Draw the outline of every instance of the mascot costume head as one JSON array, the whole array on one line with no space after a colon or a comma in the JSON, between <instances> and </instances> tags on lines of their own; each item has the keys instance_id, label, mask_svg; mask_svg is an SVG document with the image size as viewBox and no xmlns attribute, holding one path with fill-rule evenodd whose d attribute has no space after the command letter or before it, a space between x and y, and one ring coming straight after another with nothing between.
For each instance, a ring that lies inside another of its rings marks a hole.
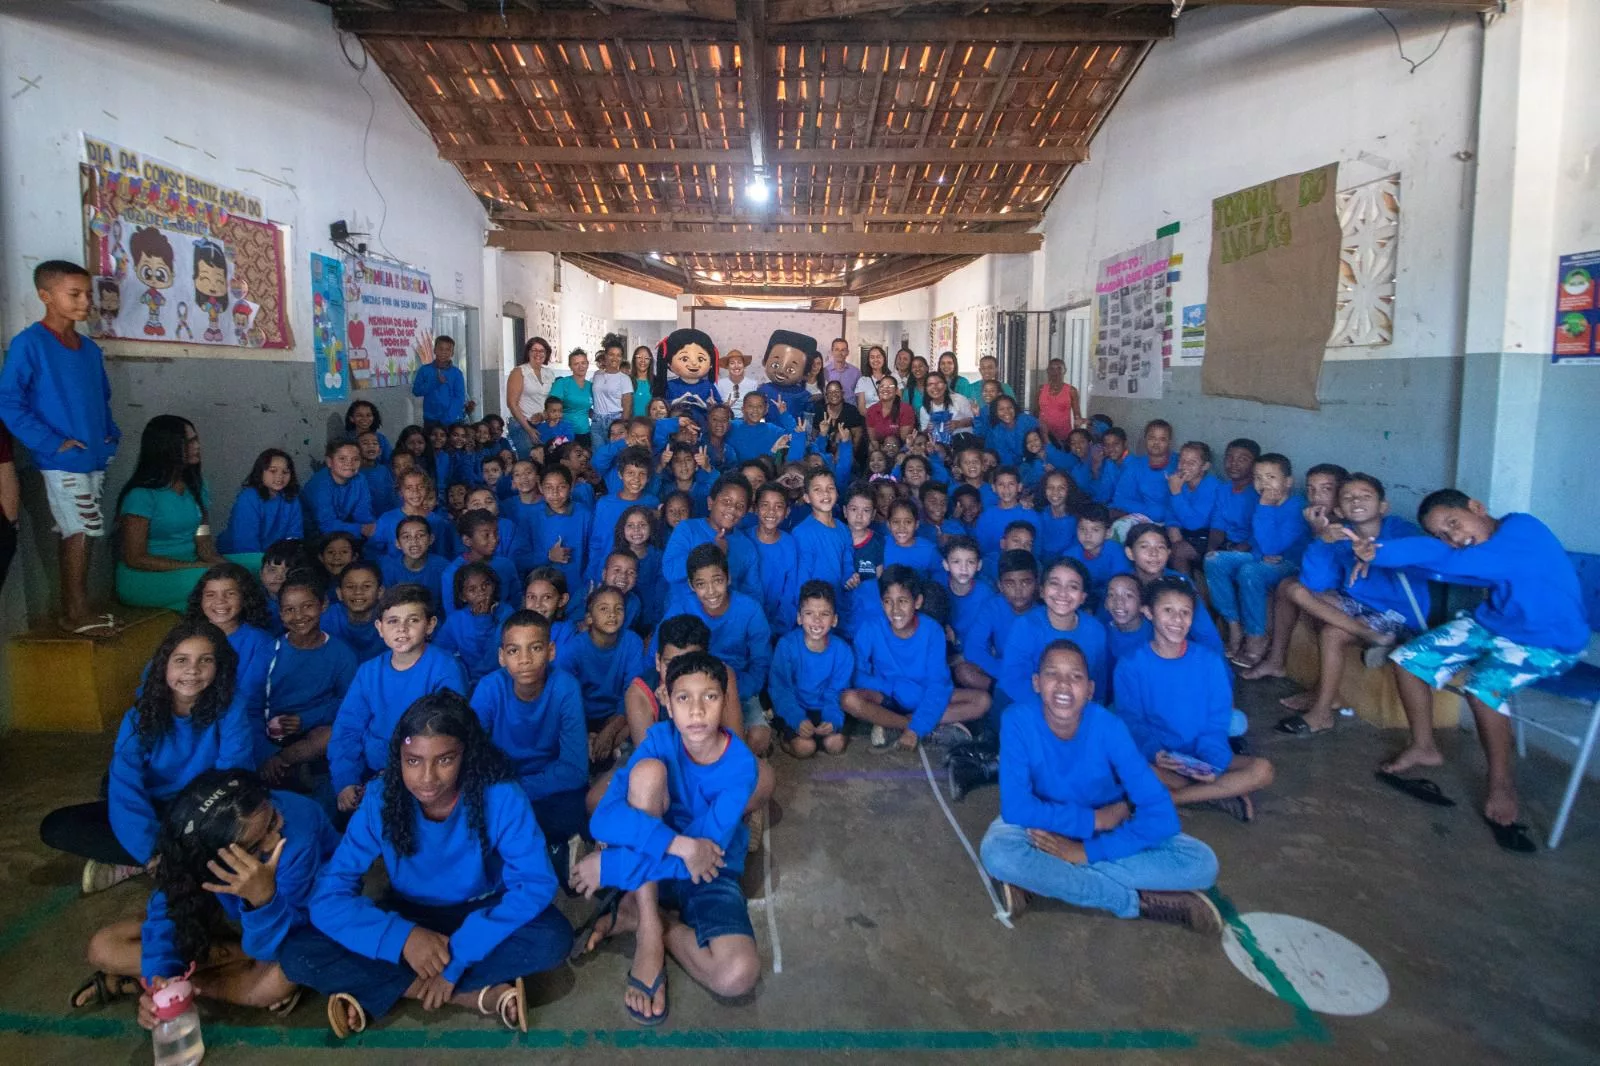
<instances>
[{"instance_id":1,"label":"mascot costume head","mask_svg":"<svg viewBox=\"0 0 1600 1066\"><path fill-rule=\"evenodd\" d=\"M715 387L718 370L718 352L710 337L702 331L690 327L672 331L656 348L654 394L663 397L671 413L687 415L704 431L708 408L722 401Z\"/></svg>"},{"instance_id":2,"label":"mascot costume head","mask_svg":"<svg viewBox=\"0 0 1600 1066\"><path fill-rule=\"evenodd\" d=\"M811 397L806 387L806 372L812 361L821 357L815 338L797 332L779 329L771 334L761 363L768 381L756 390L766 397L775 411L792 419L808 416L811 409Z\"/></svg>"}]
</instances>

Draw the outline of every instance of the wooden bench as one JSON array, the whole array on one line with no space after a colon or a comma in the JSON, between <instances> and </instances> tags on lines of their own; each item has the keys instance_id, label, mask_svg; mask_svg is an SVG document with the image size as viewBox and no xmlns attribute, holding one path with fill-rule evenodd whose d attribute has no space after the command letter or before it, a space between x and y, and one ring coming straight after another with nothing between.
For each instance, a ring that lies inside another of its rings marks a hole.
<instances>
[{"instance_id":1,"label":"wooden bench","mask_svg":"<svg viewBox=\"0 0 1600 1066\"><path fill-rule=\"evenodd\" d=\"M93 637L63 633L52 625L11 637L9 650L11 699L11 728L24 731L97 733L116 729L129 706L147 663L179 616L166 610L118 606L119 617L127 624L114 634Z\"/></svg>"},{"instance_id":2,"label":"wooden bench","mask_svg":"<svg viewBox=\"0 0 1600 1066\"><path fill-rule=\"evenodd\" d=\"M1346 656L1338 692L1338 706L1352 708L1359 717L1381 728L1406 728L1407 722L1391 667L1372 670L1365 666L1358 651L1354 649ZM1293 632L1286 664L1289 678L1314 691L1319 678L1320 654L1316 633L1303 618ZM1462 709L1462 699L1449 692L1435 690L1433 701L1433 723L1436 728L1459 726Z\"/></svg>"}]
</instances>

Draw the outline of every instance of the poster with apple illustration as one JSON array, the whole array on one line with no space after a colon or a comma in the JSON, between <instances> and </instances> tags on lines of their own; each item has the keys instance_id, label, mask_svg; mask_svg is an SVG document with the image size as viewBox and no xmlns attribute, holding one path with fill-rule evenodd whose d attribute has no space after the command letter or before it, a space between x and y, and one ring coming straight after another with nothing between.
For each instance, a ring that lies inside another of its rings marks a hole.
<instances>
[{"instance_id":1,"label":"poster with apple illustration","mask_svg":"<svg viewBox=\"0 0 1600 1066\"><path fill-rule=\"evenodd\" d=\"M398 263L370 257L348 257L343 261L346 361L350 388L358 389L409 386L412 373L420 363L419 352L431 350L434 293L428 274Z\"/></svg>"},{"instance_id":2,"label":"poster with apple illustration","mask_svg":"<svg viewBox=\"0 0 1600 1066\"><path fill-rule=\"evenodd\" d=\"M1600 364L1600 251L1559 256L1552 361L1560 363Z\"/></svg>"}]
</instances>

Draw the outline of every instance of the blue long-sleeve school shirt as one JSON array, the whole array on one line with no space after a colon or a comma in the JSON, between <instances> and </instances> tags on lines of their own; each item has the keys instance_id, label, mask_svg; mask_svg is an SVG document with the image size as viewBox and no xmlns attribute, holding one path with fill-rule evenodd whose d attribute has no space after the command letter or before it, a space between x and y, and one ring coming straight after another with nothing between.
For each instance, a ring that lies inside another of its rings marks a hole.
<instances>
[{"instance_id":1,"label":"blue long-sleeve school shirt","mask_svg":"<svg viewBox=\"0 0 1600 1066\"><path fill-rule=\"evenodd\" d=\"M1151 763L1160 750L1197 757L1223 771L1234 757L1227 738L1233 706L1232 677L1221 655L1190 640L1184 655L1176 659L1161 658L1148 643L1117 663L1114 684L1118 710L1141 754Z\"/></svg>"},{"instance_id":2,"label":"blue long-sleeve school shirt","mask_svg":"<svg viewBox=\"0 0 1600 1066\"><path fill-rule=\"evenodd\" d=\"M569 589L575 590L584 587L583 573L587 562L586 551L592 524L592 511L577 502L570 502L566 513L554 512L546 501L524 511L527 520L523 523L534 565L552 565L561 569L567 580ZM549 557L558 540L563 548L571 548L569 562L556 564ZM511 596L502 597L511 602L520 601L520 589Z\"/></svg>"},{"instance_id":3,"label":"blue long-sleeve school shirt","mask_svg":"<svg viewBox=\"0 0 1600 1066\"><path fill-rule=\"evenodd\" d=\"M225 553L262 553L274 542L284 539L302 539L304 535L304 515L300 501L275 492L263 500L256 489L246 486L241 488L234 501L227 527L218 538L218 548Z\"/></svg>"},{"instance_id":4,"label":"blue long-sleeve school shirt","mask_svg":"<svg viewBox=\"0 0 1600 1066\"><path fill-rule=\"evenodd\" d=\"M402 508L396 507L379 514L376 518L374 532L363 547L364 557L380 560L400 554L396 541L400 522L408 517ZM459 553L461 541L454 523L447 514L434 510L424 517L434 538L429 552L447 561Z\"/></svg>"},{"instance_id":5,"label":"blue long-sleeve school shirt","mask_svg":"<svg viewBox=\"0 0 1600 1066\"><path fill-rule=\"evenodd\" d=\"M1249 482L1236 491L1231 482L1218 480L1219 487L1213 526L1222 530L1224 541L1228 543L1247 543L1250 539L1254 512L1259 502L1259 494Z\"/></svg>"},{"instance_id":6,"label":"blue long-sleeve school shirt","mask_svg":"<svg viewBox=\"0 0 1600 1066\"><path fill-rule=\"evenodd\" d=\"M1103 692L1096 689L1095 698L1107 707L1115 707L1115 671L1118 664L1131 656L1140 648L1149 644L1153 638L1153 625L1148 619L1140 618L1139 624L1133 631L1125 631L1117 627L1109 615L1103 612L1097 615L1105 628L1111 680L1107 689Z\"/></svg>"},{"instance_id":7,"label":"blue long-sleeve school shirt","mask_svg":"<svg viewBox=\"0 0 1600 1066\"><path fill-rule=\"evenodd\" d=\"M586 573L587 579L599 583L603 571L606 557L613 548L617 522L629 508L639 506L658 511L661 500L648 493L643 493L635 500L625 500L618 494L610 494L599 498L594 507L586 550L587 561Z\"/></svg>"},{"instance_id":8,"label":"blue long-sleeve school shirt","mask_svg":"<svg viewBox=\"0 0 1600 1066\"><path fill-rule=\"evenodd\" d=\"M368 620L359 622L352 619L348 610L342 603L333 603L324 612L321 623L324 632L344 642L355 654L358 662L365 662L386 652L387 648L377 625L378 612L374 610Z\"/></svg>"},{"instance_id":9,"label":"blue long-sleeve school shirt","mask_svg":"<svg viewBox=\"0 0 1600 1066\"><path fill-rule=\"evenodd\" d=\"M690 595L682 605L682 613L691 614L705 621L711 632L710 652L722 661L736 676L741 697L747 699L766 688L772 655L772 636L765 614L760 602L741 593L729 591L729 605L721 616L713 617L707 613L697 597ZM654 638L649 649L652 662L658 645Z\"/></svg>"},{"instance_id":10,"label":"blue long-sleeve school shirt","mask_svg":"<svg viewBox=\"0 0 1600 1066\"><path fill-rule=\"evenodd\" d=\"M1126 460L1118 478L1111 506L1130 513L1142 513L1154 522L1164 524L1171 519L1171 495L1166 478L1177 470L1177 457L1175 453L1163 467L1152 468L1146 456L1130 456Z\"/></svg>"},{"instance_id":11,"label":"blue long-sleeve school shirt","mask_svg":"<svg viewBox=\"0 0 1600 1066\"><path fill-rule=\"evenodd\" d=\"M450 563L441 556L429 552L425 557L421 571L412 571L406 567L403 557L396 553L391 553L382 557L379 562L384 588L392 588L400 584L420 584L433 595L435 613L444 613L443 576Z\"/></svg>"},{"instance_id":12,"label":"blue long-sleeve school shirt","mask_svg":"<svg viewBox=\"0 0 1600 1066\"><path fill-rule=\"evenodd\" d=\"M768 455L775 444L787 431L771 422L759 423L736 422L732 425L727 436L727 448L736 462Z\"/></svg>"},{"instance_id":13,"label":"blue long-sleeve school shirt","mask_svg":"<svg viewBox=\"0 0 1600 1066\"><path fill-rule=\"evenodd\" d=\"M1081 486L1087 489L1094 500L1103 504L1112 505L1127 459L1120 461L1102 460L1099 475L1094 475L1092 464L1087 467L1088 483Z\"/></svg>"},{"instance_id":14,"label":"blue long-sleeve school shirt","mask_svg":"<svg viewBox=\"0 0 1600 1066\"><path fill-rule=\"evenodd\" d=\"M980 512L974 527L974 536L978 541L982 552L986 555L997 552L1006 527L1014 522L1023 521L1031 525L1035 532L1036 546L1039 538L1040 523L1038 513L1032 509L1019 504L1010 508L1003 508L997 503L993 505L986 504Z\"/></svg>"},{"instance_id":15,"label":"blue long-sleeve school shirt","mask_svg":"<svg viewBox=\"0 0 1600 1066\"><path fill-rule=\"evenodd\" d=\"M1331 543L1315 538L1307 547L1302 557L1298 581L1311 592L1340 591L1368 607L1380 612L1392 611L1404 619L1409 627L1418 632L1426 629L1431 603L1427 574L1373 566L1352 584L1349 579L1356 565L1353 547L1347 539ZM1399 516L1390 515L1383 518L1378 537L1380 542L1409 537L1426 537L1421 529ZM1406 575L1420 612L1414 609L1399 578Z\"/></svg>"},{"instance_id":16,"label":"blue long-sleeve school shirt","mask_svg":"<svg viewBox=\"0 0 1600 1066\"><path fill-rule=\"evenodd\" d=\"M1039 605L1030 609L1013 625L1005 643L1000 674L996 682L1011 700L1024 700L1033 693L1032 678L1037 670L1046 646L1057 639L1071 640L1082 649L1097 696L1107 691L1110 673L1106 631L1102 623L1086 610L1080 609L1076 614L1077 624L1072 630L1058 630L1051 624L1046 607Z\"/></svg>"},{"instance_id":17,"label":"blue long-sleeve school shirt","mask_svg":"<svg viewBox=\"0 0 1600 1066\"><path fill-rule=\"evenodd\" d=\"M385 767L394 728L407 709L417 698L448 688L465 696L468 690L464 670L454 655L426 645L418 661L404 671L394 669L390 652L361 664L335 717L327 752L335 793L362 783Z\"/></svg>"},{"instance_id":18,"label":"blue long-sleeve school shirt","mask_svg":"<svg viewBox=\"0 0 1600 1066\"><path fill-rule=\"evenodd\" d=\"M0 420L29 451L39 469L84 473L106 470L122 436L111 412L109 382L99 346L92 339L79 335L77 349L69 348L42 322L35 322L12 338L0 376ZM58 450L69 438L83 443L83 449Z\"/></svg>"},{"instance_id":19,"label":"blue long-sleeve school shirt","mask_svg":"<svg viewBox=\"0 0 1600 1066\"><path fill-rule=\"evenodd\" d=\"M883 563L885 567L898 564L908 566L925 579L932 579L935 575L943 572L943 560L938 548L933 542L914 536L910 545L902 546L892 538L885 538Z\"/></svg>"},{"instance_id":20,"label":"blue long-sleeve school shirt","mask_svg":"<svg viewBox=\"0 0 1600 1066\"><path fill-rule=\"evenodd\" d=\"M839 700L841 693L850 686L855 667L854 655L850 645L840 638L830 634L823 652L813 652L807 647L804 632L797 627L779 640L774 651L768 687L775 715L793 730L812 713L816 713L822 721L833 725L837 731L844 728L844 716Z\"/></svg>"},{"instance_id":21,"label":"blue long-sleeve school shirt","mask_svg":"<svg viewBox=\"0 0 1600 1066\"><path fill-rule=\"evenodd\" d=\"M643 673L648 665L643 642L637 634L625 628L618 635L617 642L608 649L595 644L590 632L575 633L558 645L555 668L568 674L578 681L582 695L584 712L589 718L599 720L624 713L623 699L629 682Z\"/></svg>"},{"instance_id":22,"label":"blue long-sleeve school shirt","mask_svg":"<svg viewBox=\"0 0 1600 1066\"><path fill-rule=\"evenodd\" d=\"M107 789L110 822L117 840L141 864L146 863L154 852L159 829L158 809L162 809L197 775L209 769L254 769L253 724L242 699L236 697L214 723L199 729L188 716L172 716L170 727L146 747L137 732L138 711L130 708L121 722L111 759Z\"/></svg>"},{"instance_id":23,"label":"blue long-sleeve school shirt","mask_svg":"<svg viewBox=\"0 0 1600 1066\"><path fill-rule=\"evenodd\" d=\"M400 505L392 473L388 467L380 463L362 471L361 475L367 484L371 510L375 517Z\"/></svg>"},{"instance_id":24,"label":"blue long-sleeve school shirt","mask_svg":"<svg viewBox=\"0 0 1600 1066\"><path fill-rule=\"evenodd\" d=\"M493 606L489 612L479 615L464 609L451 612L438 628L432 640L433 647L456 655L460 659L469 689L476 685L480 679L498 668L501 626L515 612L509 604L500 603Z\"/></svg>"},{"instance_id":25,"label":"blue long-sleeve school shirt","mask_svg":"<svg viewBox=\"0 0 1600 1066\"><path fill-rule=\"evenodd\" d=\"M1058 447L1047 439L1044 454L1045 462L1055 469L1067 475L1079 489L1088 492L1091 476L1089 465L1068 450Z\"/></svg>"},{"instance_id":26,"label":"blue long-sleeve school shirt","mask_svg":"<svg viewBox=\"0 0 1600 1066\"><path fill-rule=\"evenodd\" d=\"M488 563L497 576L497 602L508 603L520 603L522 599L522 584L515 565L511 559L497 550L496 554L483 561ZM455 601L455 575L470 562L464 553L448 564L440 575L440 609L445 618L460 610ZM582 553L580 545L574 549L574 558L580 557ZM569 587L583 587L569 583Z\"/></svg>"},{"instance_id":27,"label":"blue long-sleeve school shirt","mask_svg":"<svg viewBox=\"0 0 1600 1066\"><path fill-rule=\"evenodd\" d=\"M1217 517L1223 485L1214 478L1202 477L1198 484L1193 486L1184 483L1177 494L1168 493L1169 514L1168 523L1184 530L1207 530L1218 525Z\"/></svg>"},{"instance_id":28,"label":"blue long-sleeve school shirt","mask_svg":"<svg viewBox=\"0 0 1600 1066\"><path fill-rule=\"evenodd\" d=\"M910 716L909 729L920 737L936 728L948 706L954 688L946 661L946 645L942 627L929 617L919 614L915 631L907 638L895 634L886 615L880 615L867 620L856 633L854 683L856 687L869 689L882 693Z\"/></svg>"},{"instance_id":29,"label":"blue long-sleeve school shirt","mask_svg":"<svg viewBox=\"0 0 1600 1066\"><path fill-rule=\"evenodd\" d=\"M382 830L383 788L374 783L353 816L340 845L319 874L309 909L314 926L354 953L394 963L401 961L405 942L416 925L362 895L362 880L375 859L382 857L393 894L423 906L446 907L493 899L489 904L472 912L449 939L450 960L440 977L454 984L469 966L483 959L510 935L548 908L559 887L528 799L516 781L502 781L485 787L483 800L490 854L486 859L479 834L471 828L464 795L443 822L431 822L408 795L405 804L414 822L415 853L402 857Z\"/></svg>"},{"instance_id":30,"label":"blue long-sleeve school shirt","mask_svg":"<svg viewBox=\"0 0 1600 1066\"><path fill-rule=\"evenodd\" d=\"M662 551L649 545L644 556L636 558L638 574L633 594L641 606L636 628L643 630L645 634L651 633L665 616L665 610L670 591L662 573Z\"/></svg>"},{"instance_id":31,"label":"blue long-sleeve school shirt","mask_svg":"<svg viewBox=\"0 0 1600 1066\"><path fill-rule=\"evenodd\" d=\"M649 881L687 879L690 875L682 860L667 853L677 835L712 840L724 850L724 874L741 874L749 836L742 817L756 786L758 770L756 758L741 740L724 730L725 745L722 754L710 765L697 764L689 755L671 721L653 725L624 768L615 774L591 820L590 830L595 839L608 845L601 853L601 884L631 890ZM660 819L628 805L630 771L643 759L658 759L667 769L669 805Z\"/></svg>"},{"instance_id":32,"label":"blue long-sleeve school shirt","mask_svg":"<svg viewBox=\"0 0 1600 1066\"><path fill-rule=\"evenodd\" d=\"M1026 433L1031 429L1037 428L1037 420L1025 413L1019 413L1014 424L1008 427L996 421L990 421L983 435L986 445L998 454L1000 465L1019 466L1023 461L1025 452L1023 444Z\"/></svg>"},{"instance_id":33,"label":"blue long-sleeve school shirt","mask_svg":"<svg viewBox=\"0 0 1600 1066\"><path fill-rule=\"evenodd\" d=\"M780 530L776 543L768 544L753 534L749 537L756 549L759 561L759 571L762 577L762 603L771 632L777 637L788 632L797 625L799 583L797 579L799 568L798 546L792 535Z\"/></svg>"},{"instance_id":34,"label":"blue long-sleeve school shirt","mask_svg":"<svg viewBox=\"0 0 1600 1066\"><path fill-rule=\"evenodd\" d=\"M464 374L459 367L452 365L442 371L430 363L418 368L413 375L412 395L423 398L423 414L425 422L436 422L447 426L462 421L465 415L466 391Z\"/></svg>"},{"instance_id":35,"label":"blue long-sleeve school shirt","mask_svg":"<svg viewBox=\"0 0 1600 1066\"><path fill-rule=\"evenodd\" d=\"M282 832L285 842L277 867L273 897L260 907L250 907L237 895L218 893L213 896L228 921L239 927L242 955L259 962L276 962L283 939L293 930L309 924L309 903L317 873L335 850L341 838L315 800L294 793L274 790L270 799L283 818ZM141 973L147 981L159 978L173 980L184 974L194 960L184 959L177 945L177 933L166 894L158 889L150 897L141 931Z\"/></svg>"},{"instance_id":36,"label":"blue long-sleeve school shirt","mask_svg":"<svg viewBox=\"0 0 1600 1066\"><path fill-rule=\"evenodd\" d=\"M1002 671L1002 659L1008 638L1016 623L1026 612L1017 613L1005 598L997 593L978 610L963 645L963 658L980 668L992 678L998 679Z\"/></svg>"},{"instance_id":37,"label":"blue long-sleeve school shirt","mask_svg":"<svg viewBox=\"0 0 1600 1066\"><path fill-rule=\"evenodd\" d=\"M1576 655L1587 646L1590 632L1576 569L1555 535L1542 521L1527 513L1510 513L1501 518L1492 537L1460 550L1432 537L1406 537L1381 543L1374 563L1389 568L1420 567L1450 578L1489 584L1487 599L1474 610L1474 618L1488 630L1519 644Z\"/></svg>"},{"instance_id":38,"label":"blue long-sleeve school shirt","mask_svg":"<svg viewBox=\"0 0 1600 1066\"><path fill-rule=\"evenodd\" d=\"M679 491L686 491L691 499L690 518L704 518L707 513L710 490L717 477L708 471L697 470L688 489L682 490L670 471L664 471L654 483L653 494L663 502L671 493Z\"/></svg>"},{"instance_id":39,"label":"blue long-sleeve school shirt","mask_svg":"<svg viewBox=\"0 0 1600 1066\"><path fill-rule=\"evenodd\" d=\"M375 521L368 485L363 477L357 476L342 484L336 483L328 467L316 472L303 488L300 495L307 535L328 534L338 530L359 538L363 536L362 527Z\"/></svg>"},{"instance_id":40,"label":"blue long-sleeve school shirt","mask_svg":"<svg viewBox=\"0 0 1600 1066\"><path fill-rule=\"evenodd\" d=\"M1069 512L1060 516L1055 515L1050 507L1046 506L1036 512L1038 520L1035 548L1035 554L1042 566L1046 566L1069 554L1070 550L1078 545L1077 534L1077 516Z\"/></svg>"},{"instance_id":41,"label":"blue long-sleeve school shirt","mask_svg":"<svg viewBox=\"0 0 1600 1066\"><path fill-rule=\"evenodd\" d=\"M470 703L492 740L510 760L525 794L532 800L587 787L589 764L588 738L583 696L578 681L565 671L549 670L539 695L529 702L516 697L514 681L503 668L484 677L474 692Z\"/></svg>"},{"instance_id":42,"label":"blue long-sleeve school shirt","mask_svg":"<svg viewBox=\"0 0 1600 1066\"><path fill-rule=\"evenodd\" d=\"M1120 544L1107 540L1092 559L1080 545L1074 544L1063 555L1083 563L1090 573L1090 587L1088 591L1091 603L1098 605L1111 578L1121 573L1131 573L1133 568Z\"/></svg>"},{"instance_id":43,"label":"blue long-sleeve school shirt","mask_svg":"<svg viewBox=\"0 0 1600 1066\"><path fill-rule=\"evenodd\" d=\"M238 657L235 687L235 699L244 702L246 713L254 718L259 716L265 705L265 690L274 642L273 637L263 630L252 625L242 624L227 639Z\"/></svg>"},{"instance_id":44,"label":"blue long-sleeve school shirt","mask_svg":"<svg viewBox=\"0 0 1600 1066\"><path fill-rule=\"evenodd\" d=\"M836 520L833 526L824 525L813 515L797 524L792 533L797 550L798 564L797 579L800 585L812 579L827 581L834 589L837 596L842 592L844 583L854 571L854 559L850 533L844 524Z\"/></svg>"},{"instance_id":45,"label":"blue long-sleeve school shirt","mask_svg":"<svg viewBox=\"0 0 1600 1066\"><path fill-rule=\"evenodd\" d=\"M985 582L980 575L969 592L958 596L953 590L949 590L947 596L950 612L949 625L956 635L958 647L965 650L971 633L983 611L998 595L994 588ZM948 573L940 573L936 578L949 589Z\"/></svg>"},{"instance_id":46,"label":"blue long-sleeve school shirt","mask_svg":"<svg viewBox=\"0 0 1600 1066\"><path fill-rule=\"evenodd\" d=\"M1268 556L1282 556L1286 562L1298 563L1310 538L1310 528L1302 515L1307 503L1303 497L1291 496L1279 505L1258 504L1252 516L1250 542L1253 554L1258 560Z\"/></svg>"},{"instance_id":47,"label":"blue long-sleeve school shirt","mask_svg":"<svg viewBox=\"0 0 1600 1066\"><path fill-rule=\"evenodd\" d=\"M687 607L687 602L695 598L689 588L688 556L696 546L715 541L715 532L707 519L690 518L680 522L673 532L663 553L662 573L670 588L672 601L669 611ZM730 587L759 602L763 589L759 555L752 541L746 534L736 529L727 534Z\"/></svg>"},{"instance_id":48,"label":"blue long-sleeve school shirt","mask_svg":"<svg viewBox=\"0 0 1600 1066\"><path fill-rule=\"evenodd\" d=\"M1032 695L1009 708L1002 719L1000 757L1000 815L1005 822L1020 827L1045 830L1083 843L1088 863L1117 860L1148 849L1180 833L1180 825L1172 799L1134 743L1125 724L1098 702L1084 705L1075 734L1065 741L1051 731L1037 696ZM1095 828L1096 809L1122 800L1128 803L1133 813L1114 829L1099 833Z\"/></svg>"},{"instance_id":49,"label":"blue long-sleeve school shirt","mask_svg":"<svg viewBox=\"0 0 1600 1066\"><path fill-rule=\"evenodd\" d=\"M357 655L345 642L324 633L324 643L313 649L297 649L284 637L275 642L269 677L266 706L253 729L257 765L278 751L278 746L266 735L264 724L267 718L289 715L300 717L300 735L322 726L331 725L359 667Z\"/></svg>"}]
</instances>

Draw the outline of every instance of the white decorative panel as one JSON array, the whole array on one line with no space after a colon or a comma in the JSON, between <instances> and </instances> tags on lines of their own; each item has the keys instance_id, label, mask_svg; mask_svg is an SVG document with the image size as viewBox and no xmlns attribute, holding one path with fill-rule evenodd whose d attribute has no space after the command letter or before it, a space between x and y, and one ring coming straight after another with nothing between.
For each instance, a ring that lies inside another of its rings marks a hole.
<instances>
[{"instance_id":1,"label":"white decorative panel","mask_svg":"<svg viewBox=\"0 0 1600 1066\"><path fill-rule=\"evenodd\" d=\"M1396 293L1396 270L1400 201L1400 176L1395 174L1337 193L1336 204L1342 231L1340 271L1336 297L1335 324L1328 343L1329 347L1378 346L1392 344Z\"/></svg>"},{"instance_id":2,"label":"white decorative panel","mask_svg":"<svg viewBox=\"0 0 1600 1066\"><path fill-rule=\"evenodd\" d=\"M994 304L974 308L977 327L976 349L978 357L995 356L997 352L997 317L998 309Z\"/></svg>"},{"instance_id":3,"label":"white decorative panel","mask_svg":"<svg viewBox=\"0 0 1600 1066\"><path fill-rule=\"evenodd\" d=\"M544 337L550 344L551 353L559 356L563 353L560 336L560 307L556 303L537 299L534 303L534 315L530 335Z\"/></svg>"},{"instance_id":4,"label":"white decorative panel","mask_svg":"<svg viewBox=\"0 0 1600 1066\"><path fill-rule=\"evenodd\" d=\"M581 312L578 317L579 334L576 344L590 354L592 360L601 347L604 337L609 328L604 318Z\"/></svg>"}]
</instances>

